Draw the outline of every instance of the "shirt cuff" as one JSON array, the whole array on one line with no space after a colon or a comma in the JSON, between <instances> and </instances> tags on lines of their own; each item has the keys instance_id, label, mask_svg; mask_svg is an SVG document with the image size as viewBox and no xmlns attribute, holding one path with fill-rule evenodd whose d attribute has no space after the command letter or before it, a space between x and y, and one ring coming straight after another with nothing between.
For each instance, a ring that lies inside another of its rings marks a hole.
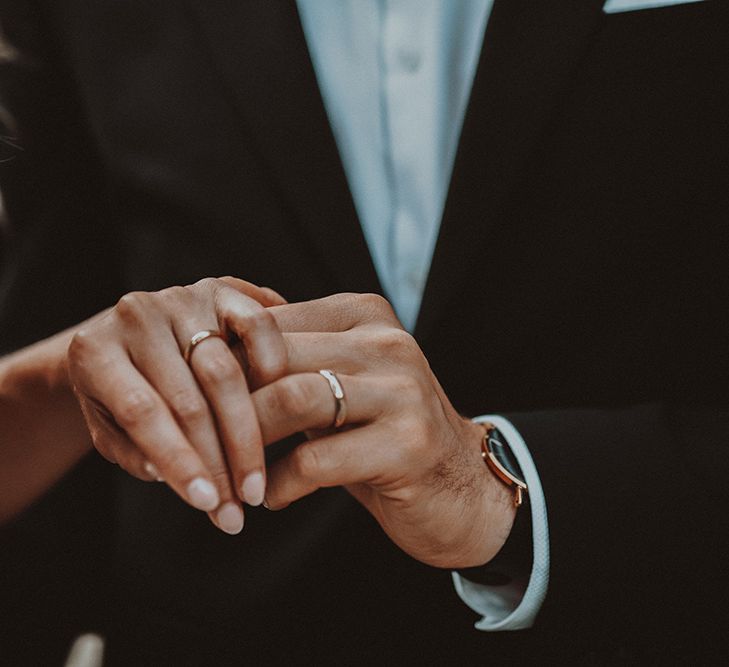
<instances>
[{"instance_id":1,"label":"shirt cuff","mask_svg":"<svg viewBox=\"0 0 729 667\"><path fill-rule=\"evenodd\" d=\"M546 595L549 576L549 539L546 502L537 470L524 440L510 421L501 416L487 415L473 419L476 423L492 422L506 439L523 473L527 485L531 510L533 552L532 569L526 588L517 584L493 586L471 582L456 572L452 573L456 592L466 605L483 616L475 625L476 629L487 631L522 630L532 626Z\"/></svg>"}]
</instances>

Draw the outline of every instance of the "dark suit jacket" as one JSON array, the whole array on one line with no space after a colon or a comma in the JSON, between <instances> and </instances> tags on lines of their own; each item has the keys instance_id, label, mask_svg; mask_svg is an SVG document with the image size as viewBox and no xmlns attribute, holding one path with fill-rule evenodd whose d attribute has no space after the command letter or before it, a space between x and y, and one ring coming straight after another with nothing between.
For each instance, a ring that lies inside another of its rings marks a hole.
<instances>
[{"instance_id":1,"label":"dark suit jacket","mask_svg":"<svg viewBox=\"0 0 729 667\"><path fill-rule=\"evenodd\" d=\"M396 550L369 516L341 490L322 491L278 514L253 511L240 538L225 537L160 486L110 478L109 468L93 461L7 533L13 596L38 603L34 612L57 639L90 623L109 632L111 653L123 664L285 662L514 662L559 656L591 665L652 658L706 661L719 649L717 598L725 583L728 356L726 244L729 182L727 106L729 7L721 0L605 16L598 0L496 0L470 102L416 336L453 403L467 416L498 410L512 418L530 446L547 496L553 562L549 594L533 630L497 636L476 632L473 615L456 597L448 574L419 564ZM0 21L22 58L2 69L2 93L18 124L25 150L2 170L12 225L2 304L2 344L6 350L57 330L112 302L124 291L156 288L229 273L275 287L293 301L340 291L380 291L321 101L293 2L222 0L4 0ZM23 604L12 598L24 625ZM59 601L71 589L74 603Z\"/></svg>"}]
</instances>

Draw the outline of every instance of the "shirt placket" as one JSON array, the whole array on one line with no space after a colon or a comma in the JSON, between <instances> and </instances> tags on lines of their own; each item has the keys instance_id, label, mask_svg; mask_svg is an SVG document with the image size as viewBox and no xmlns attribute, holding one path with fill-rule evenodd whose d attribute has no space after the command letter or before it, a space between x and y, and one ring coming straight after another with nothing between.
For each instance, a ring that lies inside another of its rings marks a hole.
<instances>
[{"instance_id":1,"label":"shirt placket","mask_svg":"<svg viewBox=\"0 0 729 667\"><path fill-rule=\"evenodd\" d=\"M436 105L433 96L436 87L432 79L434 75L433 50L425 49L426 32L432 3L408 0L388 0L384 5L382 46L383 82L383 108L389 133L390 181L393 205L389 253L390 275L394 277L392 295L399 315L406 328L414 327L430 262L428 249L436 220L433 211L433 199L437 189L435 178L435 162Z\"/></svg>"}]
</instances>

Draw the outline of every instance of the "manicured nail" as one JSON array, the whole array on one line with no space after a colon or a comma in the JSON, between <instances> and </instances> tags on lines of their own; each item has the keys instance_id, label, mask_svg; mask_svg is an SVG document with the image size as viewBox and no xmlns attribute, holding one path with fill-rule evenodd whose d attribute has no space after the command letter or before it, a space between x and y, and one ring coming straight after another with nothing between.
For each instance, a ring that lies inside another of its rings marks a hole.
<instances>
[{"instance_id":1,"label":"manicured nail","mask_svg":"<svg viewBox=\"0 0 729 667\"><path fill-rule=\"evenodd\" d=\"M216 518L220 528L225 532L232 535L236 535L242 531L244 524L244 516L240 507L232 502L228 502L223 505L216 515Z\"/></svg>"},{"instance_id":2,"label":"manicured nail","mask_svg":"<svg viewBox=\"0 0 729 667\"><path fill-rule=\"evenodd\" d=\"M263 502L262 500L262 505L265 509L269 510L271 509L269 504L266 498L264 498Z\"/></svg>"},{"instance_id":3,"label":"manicured nail","mask_svg":"<svg viewBox=\"0 0 729 667\"><path fill-rule=\"evenodd\" d=\"M253 506L261 505L264 499L265 489L265 485L263 476L261 472L256 471L249 474L243 481L241 489L244 501Z\"/></svg>"},{"instance_id":4,"label":"manicured nail","mask_svg":"<svg viewBox=\"0 0 729 667\"><path fill-rule=\"evenodd\" d=\"M211 482L203 478L196 478L187 486L187 495L192 505L198 509L205 511L211 511L217 507L220 501L217 490Z\"/></svg>"},{"instance_id":5,"label":"manicured nail","mask_svg":"<svg viewBox=\"0 0 729 667\"><path fill-rule=\"evenodd\" d=\"M154 464L149 461L145 462L143 467L146 473L157 481L160 482L164 481L159 471Z\"/></svg>"}]
</instances>

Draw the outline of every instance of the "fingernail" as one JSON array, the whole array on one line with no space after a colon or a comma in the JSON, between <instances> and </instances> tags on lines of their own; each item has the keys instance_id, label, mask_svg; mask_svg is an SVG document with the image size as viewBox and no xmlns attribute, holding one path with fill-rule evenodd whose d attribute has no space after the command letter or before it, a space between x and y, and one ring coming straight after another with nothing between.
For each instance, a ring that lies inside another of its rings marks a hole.
<instances>
[{"instance_id":1,"label":"fingernail","mask_svg":"<svg viewBox=\"0 0 729 667\"><path fill-rule=\"evenodd\" d=\"M216 514L216 518L220 528L225 532L232 535L236 535L242 531L244 524L244 516L240 506L230 502L224 504Z\"/></svg>"},{"instance_id":2,"label":"fingernail","mask_svg":"<svg viewBox=\"0 0 729 667\"><path fill-rule=\"evenodd\" d=\"M159 471L154 464L149 461L145 462L143 467L146 473L157 481L160 482L164 481Z\"/></svg>"},{"instance_id":3,"label":"fingernail","mask_svg":"<svg viewBox=\"0 0 729 667\"><path fill-rule=\"evenodd\" d=\"M262 502L262 506L266 509L273 512L278 512L278 511L286 509L290 504L290 503L274 507L271 506L269 502L266 499Z\"/></svg>"},{"instance_id":4,"label":"fingernail","mask_svg":"<svg viewBox=\"0 0 729 667\"><path fill-rule=\"evenodd\" d=\"M263 476L261 472L256 471L249 474L243 481L241 489L244 501L250 505L255 506L261 505L264 499L265 489L265 485Z\"/></svg>"},{"instance_id":5,"label":"fingernail","mask_svg":"<svg viewBox=\"0 0 729 667\"><path fill-rule=\"evenodd\" d=\"M192 505L198 509L205 511L211 511L217 507L220 501L218 493L216 489L211 482L203 478L196 478L187 486L187 495Z\"/></svg>"}]
</instances>

